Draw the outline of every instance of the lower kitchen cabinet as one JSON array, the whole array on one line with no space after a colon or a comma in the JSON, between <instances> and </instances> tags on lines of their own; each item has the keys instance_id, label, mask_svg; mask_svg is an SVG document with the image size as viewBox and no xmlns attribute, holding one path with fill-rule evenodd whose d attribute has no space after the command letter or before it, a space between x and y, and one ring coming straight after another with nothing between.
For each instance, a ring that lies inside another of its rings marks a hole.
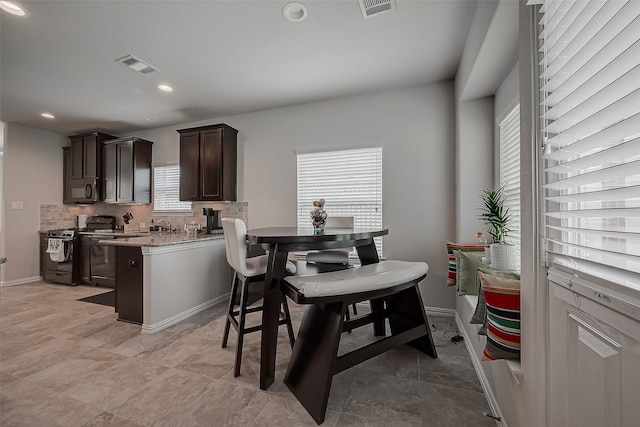
<instances>
[{"instance_id":1,"label":"lower kitchen cabinet","mask_svg":"<svg viewBox=\"0 0 640 427\"><path fill-rule=\"evenodd\" d=\"M115 283L116 291L116 305L115 310L118 315L118 320L139 324L142 324L143 318L143 261L141 247L123 246L116 246L116 279Z\"/></svg>"}]
</instances>

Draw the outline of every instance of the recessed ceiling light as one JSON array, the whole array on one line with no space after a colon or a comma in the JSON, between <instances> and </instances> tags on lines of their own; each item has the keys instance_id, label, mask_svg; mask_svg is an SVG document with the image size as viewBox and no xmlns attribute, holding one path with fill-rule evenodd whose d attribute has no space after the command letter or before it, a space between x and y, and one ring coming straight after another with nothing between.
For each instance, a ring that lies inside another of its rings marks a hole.
<instances>
[{"instance_id":1,"label":"recessed ceiling light","mask_svg":"<svg viewBox=\"0 0 640 427\"><path fill-rule=\"evenodd\" d=\"M53 114L49 113L41 113L41 116L48 119L53 119L56 117Z\"/></svg>"},{"instance_id":2,"label":"recessed ceiling light","mask_svg":"<svg viewBox=\"0 0 640 427\"><path fill-rule=\"evenodd\" d=\"M158 84L158 89L159 89L166 92L172 92L173 90L174 89L170 86L165 84L160 84L159 86Z\"/></svg>"},{"instance_id":3,"label":"recessed ceiling light","mask_svg":"<svg viewBox=\"0 0 640 427\"><path fill-rule=\"evenodd\" d=\"M145 117L144 119L147 121L153 122L157 120L157 118L149 116Z\"/></svg>"},{"instance_id":4,"label":"recessed ceiling light","mask_svg":"<svg viewBox=\"0 0 640 427\"><path fill-rule=\"evenodd\" d=\"M292 3L288 3L283 9L283 14L285 18L292 22L298 22L302 21L307 18L308 13L307 8L301 3L294 2Z\"/></svg>"},{"instance_id":5,"label":"recessed ceiling light","mask_svg":"<svg viewBox=\"0 0 640 427\"><path fill-rule=\"evenodd\" d=\"M24 16L26 13L24 9L16 4L8 1L0 1L0 9L4 10L12 14L20 16Z\"/></svg>"}]
</instances>

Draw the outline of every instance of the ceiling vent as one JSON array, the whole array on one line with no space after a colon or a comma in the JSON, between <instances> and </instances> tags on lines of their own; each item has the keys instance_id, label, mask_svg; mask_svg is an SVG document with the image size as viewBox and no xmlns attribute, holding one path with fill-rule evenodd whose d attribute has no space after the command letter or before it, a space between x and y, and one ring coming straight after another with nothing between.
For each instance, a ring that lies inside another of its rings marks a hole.
<instances>
[{"instance_id":1,"label":"ceiling vent","mask_svg":"<svg viewBox=\"0 0 640 427\"><path fill-rule=\"evenodd\" d=\"M380 15L391 11L396 8L395 0L358 0L364 19L368 19L374 17L380 16Z\"/></svg>"},{"instance_id":2,"label":"ceiling vent","mask_svg":"<svg viewBox=\"0 0 640 427\"><path fill-rule=\"evenodd\" d=\"M160 71L160 70L132 55L128 55L119 59L115 60L133 70L142 74L147 75Z\"/></svg>"}]
</instances>

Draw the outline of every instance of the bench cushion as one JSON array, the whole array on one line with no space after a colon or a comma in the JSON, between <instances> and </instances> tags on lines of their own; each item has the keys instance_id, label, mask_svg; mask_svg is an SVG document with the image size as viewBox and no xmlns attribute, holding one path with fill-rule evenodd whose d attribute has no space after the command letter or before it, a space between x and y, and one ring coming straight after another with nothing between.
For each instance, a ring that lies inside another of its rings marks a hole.
<instances>
[{"instance_id":1,"label":"bench cushion","mask_svg":"<svg viewBox=\"0 0 640 427\"><path fill-rule=\"evenodd\" d=\"M427 274L429 267L425 262L411 262L391 260L381 261L381 262L350 269L336 271L307 276L287 276L284 280L294 287L306 297L320 297L351 294L383 289L413 281Z\"/></svg>"}]
</instances>

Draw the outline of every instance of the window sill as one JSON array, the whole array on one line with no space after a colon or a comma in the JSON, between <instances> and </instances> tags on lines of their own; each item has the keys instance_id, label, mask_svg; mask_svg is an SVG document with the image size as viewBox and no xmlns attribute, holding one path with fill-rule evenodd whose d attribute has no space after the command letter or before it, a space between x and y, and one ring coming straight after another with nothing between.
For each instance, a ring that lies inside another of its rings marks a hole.
<instances>
[{"instance_id":1,"label":"window sill","mask_svg":"<svg viewBox=\"0 0 640 427\"><path fill-rule=\"evenodd\" d=\"M522 380L524 376L524 373L521 366L521 361L519 360L510 360L506 359L505 361L510 372L517 384L520 385Z\"/></svg>"},{"instance_id":2,"label":"window sill","mask_svg":"<svg viewBox=\"0 0 640 427\"><path fill-rule=\"evenodd\" d=\"M520 385L524 375L521 365L521 360L500 359L506 363L507 368L518 385ZM463 297L471 307L473 311L477 305L478 301L478 295L463 295Z\"/></svg>"},{"instance_id":3,"label":"window sill","mask_svg":"<svg viewBox=\"0 0 640 427\"><path fill-rule=\"evenodd\" d=\"M151 213L155 215L178 216L191 215L193 214L193 210L179 210L181 211L175 210L168 211L162 210L153 210Z\"/></svg>"}]
</instances>

